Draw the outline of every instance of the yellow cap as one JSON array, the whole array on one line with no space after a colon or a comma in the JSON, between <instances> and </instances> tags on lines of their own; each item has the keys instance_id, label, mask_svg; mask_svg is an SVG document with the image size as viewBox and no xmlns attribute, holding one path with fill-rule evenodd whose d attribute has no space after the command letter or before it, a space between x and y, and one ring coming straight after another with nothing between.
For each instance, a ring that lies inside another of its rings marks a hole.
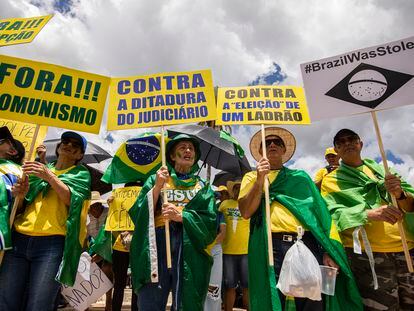
<instances>
[{"instance_id":1,"label":"yellow cap","mask_svg":"<svg viewBox=\"0 0 414 311\"><path fill-rule=\"evenodd\" d=\"M337 155L337 154L334 149L333 147L328 147L330 148L326 148L325 155L326 156L329 154Z\"/></svg>"},{"instance_id":2,"label":"yellow cap","mask_svg":"<svg viewBox=\"0 0 414 311\"><path fill-rule=\"evenodd\" d=\"M228 188L226 186L222 185L218 187L217 191L219 192L223 191L227 191L228 193Z\"/></svg>"}]
</instances>

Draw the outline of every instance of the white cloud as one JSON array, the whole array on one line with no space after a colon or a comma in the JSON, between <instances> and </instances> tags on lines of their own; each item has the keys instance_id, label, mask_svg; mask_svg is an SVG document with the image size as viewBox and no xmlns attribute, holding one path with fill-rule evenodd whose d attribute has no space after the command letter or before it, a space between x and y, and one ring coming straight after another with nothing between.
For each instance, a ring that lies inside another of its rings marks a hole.
<instances>
[{"instance_id":1,"label":"white cloud","mask_svg":"<svg viewBox=\"0 0 414 311\"><path fill-rule=\"evenodd\" d=\"M41 15L51 13L56 14L32 43L1 48L4 54L49 62L109 76L128 76L159 72L191 70L205 68L212 68L215 84L222 86L237 86L246 85L259 75L266 72L273 62L277 63L288 76L286 83L301 85L299 63L331 56L345 52L407 37L412 35L412 17L414 13L414 2L407 0L383 1L332 0L262 1L200 1L180 0L164 1L156 0L151 2L128 0L75 0L70 14L55 13L52 0L38 1L40 8L27 0L5 0L0 3L1 18ZM294 166L304 168L311 173L323 164L323 150L332 144L332 137L340 128L348 127L357 131L366 143L365 156L376 157L379 153L375 141L375 135L369 114L315 123L306 127L292 126L287 127L296 135L298 143ZM413 163L414 147L411 142L414 130L414 107L407 107L378 113L385 146L406 162L398 167L404 176L414 183ZM112 145L104 140L106 134L106 116L99 136L87 135L89 139L112 151L125 139L145 130L112 132L115 141ZM248 153L249 138L256 128L238 127L233 131ZM59 130L50 130L49 137L57 135Z\"/></svg>"}]
</instances>

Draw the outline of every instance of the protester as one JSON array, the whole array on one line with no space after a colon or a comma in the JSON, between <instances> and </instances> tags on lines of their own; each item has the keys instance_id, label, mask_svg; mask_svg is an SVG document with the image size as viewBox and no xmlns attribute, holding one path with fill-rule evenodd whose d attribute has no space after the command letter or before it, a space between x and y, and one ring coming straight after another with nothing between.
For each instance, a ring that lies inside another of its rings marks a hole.
<instances>
[{"instance_id":1,"label":"protester","mask_svg":"<svg viewBox=\"0 0 414 311\"><path fill-rule=\"evenodd\" d=\"M249 222L241 216L237 201L240 190L241 181L232 182L228 181L227 188L231 199L223 201L220 206L219 211L223 213L226 225L226 237L223 243L224 281L225 295L225 301L224 306L226 311L232 311L236 297L236 288L239 283L242 290L243 307L247 309L248 305L248 256Z\"/></svg>"},{"instance_id":2,"label":"protester","mask_svg":"<svg viewBox=\"0 0 414 311\"><path fill-rule=\"evenodd\" d=\"M321 190L325 200L337 225L361 294L366 310L414 310L414 275L408 272L398 227L397 222L403 219L405 213L414 211L413 187L393 173L385 175L383 166L370 159L362 159L361 154L363 143L358 134L349 129L340 129L333 139L335 149L342 160L338 169L324 178ZM412 258L414 258L414 237L407 233L408 244ZM390 195L394 195L397 200L398 206L393 206ZM359 232L361 233L363 245L360 244Z\"/></svg>"},{"instance_id":3,"label":"protester","mask_svg":"<svg viewBox=\"0 0 414 311\"><path fill-rule=\"evenodd\" d=\"M98 235L101 228L105 226L105 222L108 214L108 208L105 208L103 204L105 204L107 200L102 199L100 193L97 191L92 191L89 206L87 220L87 236L89 243L93 243L94 239L96 239ZM98 264L101 269L108 278L109 280L113 281L112 263L102 259L102 257L93 257L93 262L98 262ZM105 311L112 311L112 306L113 302L112 297L112 288L106 292Z\"/></svg>"},{"instance_id":4,"label":"protester","mask_svg":"<svg viewBox=\"0 0 414 311\"><path fill-rule=\"evenodd\" d=\"M207 249L211 249L210 253L213 258L213 265L211 269L210 279L206 298L204 306L204 311L221 311L222 303L222 298L221 300L222 292L223 262L223 258L222 243L225 238L226 232L226 226L223 214L217 210L217 236L215 240ZM216 191L216 208L218 208L220 202L217 198L221 197L220 192Z\"/></svg>"},{"instance_id":5,"label":"protester","mask_svg":"<svg viewBox=\"0 0 414 311\"><path fill-rule=\"evenodd\" d=\"M218 187L217 192L218 192L220 196L219 197L220 201L222 202L226 200L230 199L230 197L227 187L223 185L222 185Z\"/></svg>"},{"instance_id":6,"label":"protester","mask_svg":"<svg viewBox=\"0 0 414 311\"><path fill-rule=\"evenodd\" d=\"M325 176L334 170L339 166L339 161L340 157L337 154L334 148L330 147L325 150L325 160L327 161L328 165L321 169L317 171L316 175L315 173L314 181L316 185L320 190L322 182L322 181Z\"/></svg>"},{"instance_id":7,"label":"protester","mask_svg":"<svg viewBox=\"0 0 414 311\"><path fill-rule=\"evenodd\" d=\"M87 228L88 236L92 238L96 238L102 225L105 223L108 213L108 208L105 208L103 204L106 204L106 200L102 199L99 191L92 191L91 194L90 204L88 212Z\"/></svg>"},{"instance_id":8,"label":"protester","mask_svg":"<svg viewBox=\"0 0 414 311\"><path fill-rule=\"evenodd\" d=\"M90 176L88 170L79 164L84 154L87 143L84 137L74 132L64 132L61 137L61 142L56 146L57 161L46 165L39 162L26 162L23 166L23 172L30 176L30 184L21 182L15 185L14 192L25 197L24 211L18 216L14 224L13 241L14 249L6 252L0 272L0 310L53 310L60 285L59 282L69 285L73 285L76 275L82 247L80 240L81 214L84 201L90 197ZM22 298L26 296L26 301Z\"/></svg>"},{"instance_id":9,"label":"protester","mask_svg":"<svg viewBox=\"0 0 414 311\"><path fill-rule=\"evenodd\" d=\"M124 297L124 290L126 286L127 282L128 274L128 270L130 263L130 245L133 233L134 232L128 231L123 231L117 235L115 242L113 246L112 259L112 265L114 277L114 285L112 307L112 311L121 311ZM131 311L138 311L137 298L136 293L132 292L131 303ZM142 186L142 184L137 182L125 184L125 187Z\"/></svg>"},{"instance_id":10,"label":"protester","mask_svg":"<svg viewBox=\"0 0 414 311\"><path fill-rule=\"evenodd\" d=\"M22 173L20 166L15 164L15 162L11 160L16 157L18 153L14 146L15 141L8 128L5 126L0 128L0 250L4 250L11 249L11 234L9 218L12 208L13 201L12 186L17 182L19 177L21 177Z\"/></svg>"},{"instance_id":11,"label":"protester","mask_svg":"<svg viewBox=\"0 0 414 311\"><path fill-rule=\"evenodd\" d=\"M15 139L14 140L13 146L16 151L16 154L9 159L19 165L22 165L26 154L26 151L24 146L19 140Z\"/></svg>"},{"instance_id":12,"label":"protester","mask_svg":"<svg viewBox=\"0 0 414 311\"><path fill-rule=\"evenodd\" d=\"M276 284L284 257L287 251L294 243L297 236L297 227L300 226L306 230L302 240L311 251L320 263L340 269L334 296L325 296L327 310L362 310L361 300L345 256L344 250L337 237L337 233L325 204L311 178L303 171L289 169L283 165L293 156L296 146L295 138L289 131L276 127L270 127L265 129L266 157L262 157L261 132L257 132L252 138L250 144L250 150L254 158L258 163L255 172L249 172L243 177L239 198L239 206L242 216L246 219L250 218L250 233L248 258L249 262L249 286L250 310L258 310L263 311L284 309L285 297L281 292L277 293ZM270 182L271 226L274 263L274 267L270 266L268 262L265 202L263 198L263 187L267 174ZM296 310L324 310L323 301L313 301L307 298L295 298Z\"/></svg>"},{"instance_id":13,"label":"protester","mask_svg":"<svg viewBox=\"0 0 414 311\"><path fill-rule=\"evenodd\" d=\"M199 143L188 135L180 134L168 142L166 149L166 157L170 168L161 167L157 173L149 178L145 184L136 202L130 210L131 217L135 225L135 229L131 245L131 264L134 289L138 292L139 310L146 311L165 311L169 292L172 291L172 310L179 310L192 311L203 310L204 302L207 292L212 259L206 252L206 247L214 241L217 233L216 223L215 200L214 193L209 184L204 182L199 176L195 175L198 169L197 161L200 157ZM169 220L171 247L172 268L167 270L165 235L165 220ZM167 194L168 202L163 202L161 192L164 187Z\"/></svg>"}]
</instances>

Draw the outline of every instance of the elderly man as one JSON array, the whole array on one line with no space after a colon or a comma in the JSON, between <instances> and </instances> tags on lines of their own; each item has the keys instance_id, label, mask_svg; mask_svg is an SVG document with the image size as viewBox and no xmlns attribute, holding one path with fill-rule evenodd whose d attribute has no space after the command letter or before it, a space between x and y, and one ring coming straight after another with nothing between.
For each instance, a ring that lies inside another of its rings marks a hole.
<instances>
[{"instance_id":1,"label":"elderly man","mask_svg":"<svg viewBox=\"0 0 414 311\"><path fill-rule=\"evenodd\" d=\"M296 144L294 136L287 130L275 127L268 127L265 135L266 151L266 157L262 156L261 131L257 132L252 138L250 144L250 151L258 163L256 172L247 173L243 178L239 197L239 206L242 216L250 219L249 260L249 283L250 311L272 311L284 309L285 297L281 292L277 293L276 285L284 257L287 251L294 243L297 236L297 227L302 226L305 232L302 240L311 251L320 263L340 269L335 292L335 296L327 296L325 300L328 306L325 310L362 310L361 299L359 295L342 246L338 238L337 233L325 204L311 178L303 171L289 169L283 165L293 156ZM267 175L269 179L272 241L274 254L274 267L269 266L268 261L265 209L265 202L263 198L263 187ZM295 298L296 310L324 310L323 301L315 301L305 298Z\"/></svg>"},{"instance_id":2,"label":"elderly man","mask_svg":"<svg viewBox=\"0 0 414 311\"><path fill-rule=\"evenodd\" d=\"M26 162L23 166L23 172L30 176L30 188L28 183L17 183L14 190L16 194L25 196L25 203L24 210L16 219L14 223L13 242L13 249L7 252L0 270L0 310L54 310L55 299L61 286L57 280L66 285L73 285L76 275L82 247L80 239L81 215L84 201L90 197L90 175L88 170L79 163L85 152L87 142L84 137L74 132L64 132L61 137L61 142L56 146L57 161L45 165L39 162Z\"/></svg>"},{"instance_id":3,"label":"elderly man","mask_svg":"<svg viewBox=\"0 0 414 311\"><path fill-rule=\"evenodd\" d=\"M4 250L11 249L11 235L9 221L9 217L12 207L13 200L12 191L12 186L17 182L19 177L21 177L22 173L20 166L16 165L13 160L18 154L18 153L14 146L15 142L8 128L5 126L0 128L0 250Z\"/></svg>"},{"instance_id":4,"label":"elderly man","mask_svg":"<svg viewBox=\"0 0 414 311\"><path fill-rule=\"evenodd\" d=\"M181 134L168 142L166 152L169 168L165 167L160 168L156 174L150 177L144 185L136 202L130 210L131 217L135 224L135 229L131 245L132 271L134 289L138 292L139 299L139 310L146 311L165 311L169 293L173 292L173 301L172 310L202 311L208 287L212 259L205 250L208 245L214 241L217 233L217 228L214 193L209 184L205 183L199 176L195 175L198 169L197 163L200 156L199 145L196 140L187 135ZM165 235L165 220L170 220L170 228L172 269L167 269ZM168 202L162 200L161 191L166 191Z\"/></svg>"},{"instance_id":5,"label":"elderly man","mask_svg":"<svg viewBox=\"0 0 414 311\"><path fill-rule=\"evenodd\" d=\"M397 222L403 218L404 212L410 212L414 210L413 188L394 174L385 175L383 167L371 159L362 159L361 154L363 143L358 134L349 129L341 129L334 137L334 146L342 160L341 164L338 169L324 178L322 185L321 192L336 223L346 250L360 291L367 310L414 310L414 275L408 272L398 228ZM407 233L408 245L412 257L414 257L414 237ZM390 194L395 196L399 206L392 206ZM363 245L360 244L359 233L361 233Z\"/></svg>"},{"instance_id":6,"label":"elderly man","mask_svg":"<svg viewBox=\"0 0 414 311\"><path fill-rule=\"evenodd\" d=\"M322 182L323 178L328 174L334 170L339 166L339 159L340 159L336 152L334 148L330 147L331 148L326 148L325 153L325 160L327 161L328 165L321 169L317 171L316 175L315 173L314 181L318 188L320 189Z\"/></svg>"}]
</instances>

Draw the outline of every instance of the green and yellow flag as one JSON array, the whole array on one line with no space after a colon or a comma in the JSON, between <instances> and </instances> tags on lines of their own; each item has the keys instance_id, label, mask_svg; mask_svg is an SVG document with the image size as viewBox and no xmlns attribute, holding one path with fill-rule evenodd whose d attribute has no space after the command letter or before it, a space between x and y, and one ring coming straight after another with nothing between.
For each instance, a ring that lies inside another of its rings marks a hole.
<instances>
[{"instance_id":1,"label":"green and yellow flag","mask_svg":"<svg viewBox=\"0 0 414 311\"><path fill-rule=\"evenodd\" d=\"M324 177L321 193L340 231L367 224L368 219L364 210L376 208L386 203L391 204L391 198L386 190L384 182L385 174L383 166L370 159L364 159L363 164L367 166L379 180L374 180L369 177L362 171L342 163L338 169ZM402 179L401 186L405 192L414 195L414 188ZM406 222L409 221L406 229L414 228L414 220L412 214L406 214Z\"/></svg>"},{"instance_id":2,"label":"green and yellow flag","mask_svg":"<svg viewBox=\"0 0 414 311\"><path fill-rule=\"evenodd\" d=\"M284 206L310 231L321 246L340 267L340 272L336 279L335 296L326 296L325 302L327 311L334 311L363 310L362 300L360 296L353 276L348 263L345 251L342 245L338 234L325 203L312 180L303 170L293 170L283 167L274 182L269 186L270 202L277 201ZM264 198L261 205L253 216L250 221L249 258L249 285L250 311L281 311L281 305L276 287L277 282L273 266L268 265L267 237L265 213Z\"/></svg>"},{"instance_id":3,"label":"green and yellow flag","mask_svg":"<svg viewBox=\"0 0 414 311\"><path fill-rule=\"evenodd\" d=\"M111 163L105 172L102 178L104 182L115 184L119 184L123 183L141 181L145 182L146 179L157 171L161 165L161 134L148 132L136 138L130 139L122 144L117 151ZM165 136L165 144L169 141Z\"/></svg>"},{"instance_id":4,"label":"green and yellow flag","mask_svg":"<svg viewBox=\"0 0 414 311\"><path fill-rule=\"evenodd\" d=\"M13 185L21 177L22 173L20 166L19 166L13 162L4 159L0 159L0 250L6 250L12 248L11 239L11 232L9 222L10 212L11 212L13 200L11 192L11 188Z\"/></svg>"},{"instance_id":5,"label":"green and yellow flag","mask_svg":"<svg viewBox=\"0 0 414 311\"><path fill-rule=\"evenodd\" d=\"M90 198L90 189L91 179L89 171L83 165L78 165L71 169L67 172L57 177L70 189L71 194L71 198L68 217L66 221L66 235L63 256L56 279L61 283L72 287L75 281L80 257L82 250L83 241L82 236L84 236L82 228L82 216L85 206L84 202ZM32 203L39 194L45 195L50 189L50 185L44 180L33 175L30 175L29 180L30 186L29 191L25 198L28 204ZM54 168L55 162L46 165L50 168Z\"/></svg>"}]
</instances>

